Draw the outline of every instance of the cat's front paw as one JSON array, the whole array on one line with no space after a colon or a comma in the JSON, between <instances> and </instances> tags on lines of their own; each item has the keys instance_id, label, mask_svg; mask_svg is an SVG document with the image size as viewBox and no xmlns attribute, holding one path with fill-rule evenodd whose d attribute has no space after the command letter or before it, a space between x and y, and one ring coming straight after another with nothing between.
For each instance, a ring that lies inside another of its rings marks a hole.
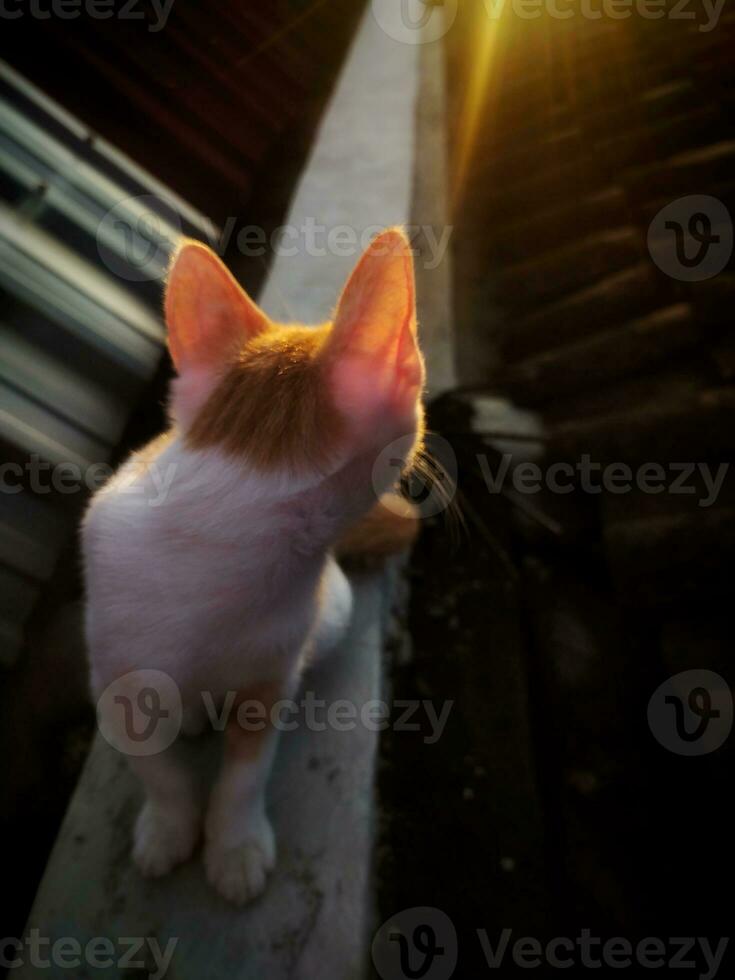
<instances>
[{"instance_id":1,"label":"cat's front paw","mask_svg":"<svg viewBox=\"0 0 735 980\"><path fill-rule=\"evenodd\" d=\"M225 847L215 839L210 840L205 847L204 860L208 880L218 893L229 902L238 905L243 905L260 895L265 889L268 872L272 870L275 864L275 840L272 828L266 819L256 833L249 834L237 847Z\"/></svg>"},{"instance_id":2,"label":"cat's front paw","mask_svg":"<svg viewBox=\"0 0 735 980\"><path fill-rule=\"evenodd\" d=\"M144 877L159 877L165 875L177 865L187 860L191 855L199 835L199 815L192 809L183 808L176 811L167 810L156 806L147 801L144 805L138 817L134 832L133 860Z\"/></svg>"}]
</instances>

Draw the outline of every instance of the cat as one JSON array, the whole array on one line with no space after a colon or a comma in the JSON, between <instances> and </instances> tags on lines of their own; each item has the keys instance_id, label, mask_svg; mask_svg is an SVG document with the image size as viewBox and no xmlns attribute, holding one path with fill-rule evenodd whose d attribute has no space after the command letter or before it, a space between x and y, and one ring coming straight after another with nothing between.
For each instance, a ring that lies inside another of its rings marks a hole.
<instances>
[{"instance_id":1,"label":"cat","mask_svg":"<svg viewBox=\"0 0 735 980\"><path fill-rule=\"evenodd\" d=\"M156 670L171 676L180 693L184 733L202 730L202 691L219 701L230 691L267 706L295 694L305 663L337 646L350 620L352 589L334 554L342 537L348 550L388 554L409 545L417 528L411 505L394 494L396 478L420 452L424 433L423 390L426 372L418 343L412 251L403 230L394 227L378 235L364 251L342 292L332 321L318 326L274 324L246 294L216 255L204 244L184 238L171 259L164 304L169 348L177 373L170 390L171 429L128 460L92 499L81 528L86 584L86 630L94 698L117 680L133 703L145 693L135 671ZM143 874L159 877L190 857L204 829L204 866L211 885L229 901L241 904L259 895L275 862L275 839L265 806L265 788L278 737L270 726L256 733L229 722L225 734L222 766L205 809L200 805L192 775L177 757L174 745L127 758L146 795L134 829L133 859ZM100 725L116 732L126 721L118 703L99 700ZM175 474L163 501L153 493L154 477L163 470ZM393 443L389 467L374 467L380 452ZM165 687L156 706L163 714L173 707Z\"/></svg>"}]
</instances>

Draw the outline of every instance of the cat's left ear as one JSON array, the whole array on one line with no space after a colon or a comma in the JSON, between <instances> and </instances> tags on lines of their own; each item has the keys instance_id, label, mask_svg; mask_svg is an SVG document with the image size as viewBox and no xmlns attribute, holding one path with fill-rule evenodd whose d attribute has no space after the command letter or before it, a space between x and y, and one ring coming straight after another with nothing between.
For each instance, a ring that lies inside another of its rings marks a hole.
<instances>
[{"instance_id":1,"label":"cat's left ear","mask_svg":"<svg viewBox=\"0 0 735 980\"><path fill-rule=\"evenodd\" d=\"M267 329L269 322L266 316L248 296L214 252L202 243L184 238L174 256L170 268L165 298L165 315L168 333L168 345L175 365L180 375L190 369L215 368L231 353L253 336Z\"/></svg>"},{"instance_id":2,"label":"cat's left ear","mask_svg":"<svg viewBox=\"0 0 735 980\"><path fill-rule=\"evenodd\" d=\"M339 301L328 346L332 362L331 381L338 406L351 418L369 423L379 414L408 415L413 413L424 382L423 360L418 346L413 258L410 244L402 229L392 228L378 235L363 254L348 281Z\"/></svg>"}]
</instances>

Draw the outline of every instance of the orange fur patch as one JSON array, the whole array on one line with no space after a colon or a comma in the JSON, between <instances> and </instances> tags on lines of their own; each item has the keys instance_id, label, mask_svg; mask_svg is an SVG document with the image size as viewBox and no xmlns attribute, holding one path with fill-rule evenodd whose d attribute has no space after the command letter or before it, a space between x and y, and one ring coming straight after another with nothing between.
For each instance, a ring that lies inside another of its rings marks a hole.
<instances>
[{"instance_id":1,"label":"orange fur patch","mask_svg":"<svg viewBox=\"0 0 735 980\"><path fill-rule=\"evenodd\" d=\"M343 534L336 545L336 555L345 566L357 568L373 568L381 564L390 556L406 550L414 543L419 531L419 513L414 504L395 493L384 495L366 515Z\"/></svg>"},{"instance_id":2,"label":"orange fur patch","mask_svg":"<svg viewBox=\"0 0 735 980\"><path fill-rule=\"evenodd\" d=\"M326 324L320 327L274 327L247 343L234 363L230 365L194 421L187 435L187 443L196 450L219 444L228 453L247 456L257 468L267 471L284 467L297 472L326 466L345 433L345 422L333 403L325 374L324 358L320 356L331 325Z\"/></svg>"}]
</instances>

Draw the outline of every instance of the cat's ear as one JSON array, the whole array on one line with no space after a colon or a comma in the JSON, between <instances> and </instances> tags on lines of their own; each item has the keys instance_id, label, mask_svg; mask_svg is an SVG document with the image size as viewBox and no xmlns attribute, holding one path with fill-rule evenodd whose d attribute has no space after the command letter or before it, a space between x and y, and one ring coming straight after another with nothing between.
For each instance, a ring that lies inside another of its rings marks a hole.
<instances>
[{"instance_id":1,"label":"cat's ear","mask_svg":"<svg viewBox=\"0 0 735 980\"><path fill-rule=\"evenodd\" d=\"M390 229L377 236L363 254L348 281L339 301L329 342L332 387L338 407L350 417L367 421L385 411L395 414L408 414L414 411L424 380L423 361L418 347L413 260L410 243L401 229Z\"/></svg>"},{"instance_id":2,"label":"cat's ear","mask_svg":"<svg viewBox=\"0 0 735 980\"><path fill-rule=\"evenodd\" d=\"M177 370L181 375L188 369L214 368L249 338L267 329L269 320L248 296L214 252L204 244L184 238L172 259L165 296L165 316L168 333L168 347Z\"/></svg>"}]
</instances>

